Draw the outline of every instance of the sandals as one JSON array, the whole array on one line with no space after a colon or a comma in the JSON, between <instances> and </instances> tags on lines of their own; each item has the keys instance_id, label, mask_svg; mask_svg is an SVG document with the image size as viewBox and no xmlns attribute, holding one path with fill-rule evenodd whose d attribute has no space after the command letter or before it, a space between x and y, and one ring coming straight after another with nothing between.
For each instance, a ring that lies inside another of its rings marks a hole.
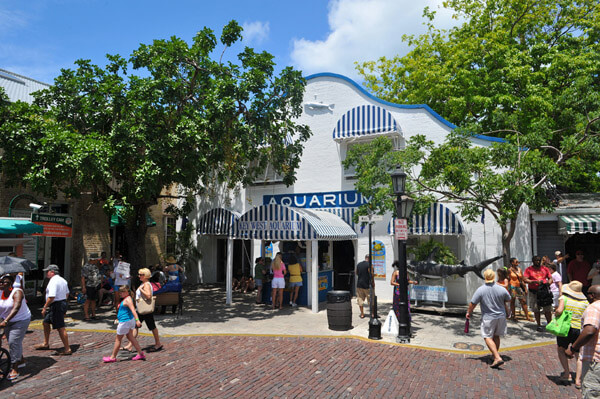
<instances>
[{"instance_id":1,"label":"sandals","mask_svg":"<svg viewBox=\"0 0 600 399\"><path fill-rule=\"evenodd\" d=\"M362 319L366 318L365 317L365 315L360 315L359 317Z\"/></svg>"},{"instance_id":2,"label":"sandals","mask_svg":"<svg viewBox=\"0 0 600 399\"><path fill-rule=\"evenodd\" d=\"M148 351L149 353L161 351L163 349L163 345L161 345L161 346L157 348L158 347L151 347L147 349L147 353Z\"/></svg>"},{"instance_id":3,"label":"sandals","mask_svg":"<svg viewBox=\"0 0 600 399\"><path fill-rule=\"evenodd\" d=\"M566 378L564 373L562 374L561 374L559 378L559 382L564 385L570 385L573 381L571 375L570 376L570 372Z\"/></svg>"},{"instance_id":4,"label":"sandals","mask_svg":"<svg viewBox=\"0 0 600 399\"><path fill-rule=\"evenodd\" d=\"M502 360L497 360L499 361L494 361L490 367L496 369L500 367L500 366L504 364L504 361Z\"/></svg>"},{"instance_id":5,"label":"sandals","mask_svg":"<svg viewBox=\"0 0 600 399\"><path fill-rule=\"evenodd\" d=\"M141 354L138 354L130 360L134 361L141 360L146 360L146 358L144 354L142 352Z\"/></svg>"},{"instance_id":6,"label":"sandals","mask_svg":"<svg viewBox=\"0 0 600 399\"><path fill-rule=\"evenodd\" d=\"M51 354L53 356L70 356L72 355L72 351L56 351Z\"/></svg>"},{"instance_id":7,"label":"sandals","mask_svg":"<svg viewBox=\"0 0 600 399\"><path fill-rule=\"evenodd\" d=\"M10 372L7 377L8 380L11 381L16 380L19 376L19 374L17 373Z\"/></svg>"},{"instance_id":8,"label":"sandals","mask_svg":"<svg viewBox=\"0 0 600 399\"><path fill-rule=\"evenodd\" d=\"M50 349L49 345L43 344L37 344L32 347L36 350L50 350Z\"/></svg>"},{"instance_id":9,"label":"sandals","mask_svg":"<svg viewBox=\"0 0 600 399\"><path fill-rule=\"evenodd\" d=\"M110 356L106 356L102 358L103 362L106 363L113 363L117 362L117 359L115 358L111 358Z\"/></svg>"}]
</instances>

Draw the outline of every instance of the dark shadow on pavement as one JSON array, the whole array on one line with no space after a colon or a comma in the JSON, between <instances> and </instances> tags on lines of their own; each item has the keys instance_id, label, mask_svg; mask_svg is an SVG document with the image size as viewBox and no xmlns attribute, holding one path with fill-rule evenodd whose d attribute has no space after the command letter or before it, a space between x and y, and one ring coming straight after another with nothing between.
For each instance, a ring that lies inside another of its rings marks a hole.
<instances>
[{"instance_id":1,"label":"dark shadow on pavement","mask_svg":"<svg viewBox=\"0 0 600 399\"><path fill-rule=\"evenodd\" d=\"M26 367L19 370L19 376L16 380L12 381L5 379L0 383L0 391L8 387L14 386L18 387L19 382L24 381L39 374L41 371L54 365L58 361L51 357L48 353L48 356L26 356Z\"/></svg>"}]
</instances>

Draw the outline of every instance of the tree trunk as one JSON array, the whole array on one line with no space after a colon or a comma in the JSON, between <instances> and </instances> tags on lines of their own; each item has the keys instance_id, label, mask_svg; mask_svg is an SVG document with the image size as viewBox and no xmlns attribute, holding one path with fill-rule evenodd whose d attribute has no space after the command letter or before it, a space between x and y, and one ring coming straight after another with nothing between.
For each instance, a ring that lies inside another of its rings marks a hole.
<instances>
[{"instance_id":1,"label":"tree trunk","mask_svg":"<svg viewBox=\"0 0 600 399\"><path fill-rule=\"evenodd\" d=\"M128 251L128 259L125 260L131 265L132 282L136 287L138 283L137 277L137 271L141 268L146 267L146 260L145 256L146 252L145 247L145 243L147 228L146 213L147 215L148 206L144 204L134 206L135 212L135 216L126 222L125 229L125 235Z\"/></svg>"},{"instance_id":2,"label":"tree trunk","mask_svg":"<svg viewBox=\"0 0 600 399\"><path fill-rule=\"evenodd\" d=\"M515 232L516 224L516 217L514 220L510 220L504 225L500 224L502 236L501 242L502 240L502 251L504 263L505 267L509 265L509 260L511 257L510 248L510 244Z\"/></svg>"}]
</instances>

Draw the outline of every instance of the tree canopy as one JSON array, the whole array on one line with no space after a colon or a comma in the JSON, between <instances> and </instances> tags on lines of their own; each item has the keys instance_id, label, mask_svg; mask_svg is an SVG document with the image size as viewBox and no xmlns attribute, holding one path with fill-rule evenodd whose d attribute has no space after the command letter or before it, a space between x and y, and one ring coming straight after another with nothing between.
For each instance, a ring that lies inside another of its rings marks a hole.
<instances>
[{"instance_id":1,"label":"tree canopy","mask_svg":"<svg viewBox=\"0 0 600 399\"><path fill-rule=\"evenodd\" d=\"M234 20L224 27L219 41L212 30L205 28L197 33L190 44L177 37L141 45L126 59L118 55L107 55L107 66L101 67L88 60L77 60L75 69L63 69L51 87L36 94L34 104L16 103L9 105L0 129L0 147L4 149L1 166L9 184L26 184L35 191L53 197L60 191L73 198L91 190L95 200L104 201L108 209L123 204L128 245L132 262L144 263L145 215L149 206L156 204L164 188L176 185L188 193L195 193L203 187L213 184L225 184L231 187L251 181L270 162L289 185L293 182L304 143L310 135L308 127L293 122L300 115L305 83L300 72L288 66L276 75L273 55L246 47L237 56L237 63L212 58L220 45L224 51L242 38L242 29Z\"/></svg>"},{"instance_id":2,"label":"tree canopy","mask_svg":"<svg viewBox=\"0 0 600 399\"><path fill-rule=\"evenodd\" d=\"M519 209L524 204L537 211L549 211L556 205L553 190L597 191L600 185L598 156L600 125L600 5L594 0L488 0L484 1L448 0L443 4L454 11L458 24L447 31L435 28L435 12L425 9L428 31L423 36L404 36L411 49L407 55L364 63L358 67L368 87L375 95L392 102L407 104L427 104L442 116L457 126L444 143L436 144L419 135L409 140L400 161L410 174L417 191L427 195L427 199L447 200L461 203L461 214L468 220L478 220L484 208L497 220L503 231L503 247L507 257ZM503 140L489 143L476 140L477 135L490 135Z\"/></svg>"}]
</instances>

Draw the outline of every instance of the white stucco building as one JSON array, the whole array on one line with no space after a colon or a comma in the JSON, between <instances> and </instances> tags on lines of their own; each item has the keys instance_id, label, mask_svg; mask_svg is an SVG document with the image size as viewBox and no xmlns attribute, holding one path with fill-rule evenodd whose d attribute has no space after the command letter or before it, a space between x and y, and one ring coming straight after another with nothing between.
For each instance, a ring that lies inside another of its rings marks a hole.
<instances>
[{"instance_id":1,"label":"white stucco building","mask_svg":"<svg viewBox=\"0 0 600 399\"><path fill-rule=\"evenodd\" d=\"M330 284L333 288L354 290L354 267L369 251L368 229L352 223L353 212L365 200L353 190L355 181L350 170L344 170L342 163L350 146L373 139L377 135L388 135L398 148L402 148L411 136L422 134L436 143L442 143L454 126L425 105L399 105L380 100L346 77L330 73L308 76L304 100L304 111L298 122L310 126L313 135L306 143L295 184L287 188L269 169L260 182L234 193L219 192L199 199L199 208L192 218L198 228L198 245L203 254L197 277L203 282L229 281L227 275L252 271L253 259L261 255L261 246L271 241L276 251L307 255L308 282L309 304L314 304L318 289L324 290L324 278L331 278ZM432 237L450 246L459 259L470 265L501 254L500 228L489 214L479 223L464 223L457 212L456 204L444 203L432 206L429 215L413 218L413 225L409 233L409 243ZM393 215L389 214L373 226L373 237L380 251L373 257L376 264L376 294L380 301L392 301L392 290L389 281L393 271L391 265L396 257L396 242L389 228ZM512 256L529 260L532 254L532 218L527 209L522 209L511 247ZM482 281L472 272L464 277L450 278L446 281L449 303L466 304ZM325 234L323 227L311 225L322 210L335 215L327 221L333 228ZM472 139L475 145L488 146L497 138L477 136ZM303 240L310 229L309 224L317 231L313 243ZM275 231L290 220L300 221L297 226L287 225L277 232L269 231L271 226ZM333 271L328 275L316 274L316 269ZM228 253L231 257L230 273L227 272ZM239 237L251 237L255 239L245 241ZM269 225L270 220L283 223ZM442 284L430 280L427 284ZM492 265L495 270L500 263Z\"/></svg>"}]
</instances>

